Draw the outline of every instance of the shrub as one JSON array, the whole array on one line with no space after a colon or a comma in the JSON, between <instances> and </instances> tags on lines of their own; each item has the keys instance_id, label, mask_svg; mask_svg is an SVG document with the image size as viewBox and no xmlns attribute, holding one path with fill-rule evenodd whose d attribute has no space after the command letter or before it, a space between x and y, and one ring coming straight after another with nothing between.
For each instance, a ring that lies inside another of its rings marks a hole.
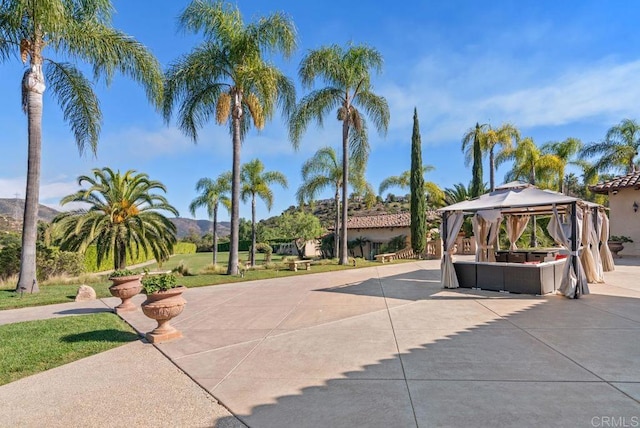
<instances>
[{"instance_id":1,"label":"shrub","mask_svg":"<svg viewBox=\"0 0 640 428\"><path fill-rule=\"evenodd\" d=\"M399 235L394 237L386 244L382 245L381 249L381 253L390 253L398 251L407 247L407 239L406 235Z\"/></svg>"},{"instance_id":2,"label":"shrub","mask_svg":"<svg viewBox=\"0 0 640 428\"><path fill-rule=\"evenodd\" d=\"M14 275L19 274L20 264L20 245L10 244L0 250L0 279L5 280Z\"/></svg>"},{"instance_id":3,"label":"shrub","mask_svg":"<svg viewBox=\"0 0 640 428\"><path fill-rule=\"evenodd\" d=\"M177 283L177 279L175 275L171 274L160 274L158 275L146 275L142 278L141 282L144 290L146 294L150 294L154 292L163 291L174 288L178 287Z\"/></svg>"},{"instance_id":4,"label":"shrub","mask_svg":"<svg viewBox=\"0 0 640 428\"><path fill-rule=\"evenodd\" d=\"M224 272L226 272L226 268L220 265L209 264L202 269L201 269L200 273L203 274L216 274Z\"/></svg>"},{"instance_id":5,"label":"shrub","mask_svg":"<svg viewBox=\"0 0 640 428\"><path fill-rule=\"evenodd\" d=\"M629 243L633 242L633 240L627 236L622 235L618 236L617 235L613 235L609 237L609 241L615 241L625 243Z\"/></svg>"},{"instance_id":6,"label":"shrub","mask_svg":"<svg viewBox=\"0 0 640 428\"><path fill-rule=\"evenodd\" d=\"M189 267L183 262L185 261L180 261L180 262L173 270L172 268L172 273L177 273L181 275L182 276L192 276L192 272L191 274Z\"/></svg>"},{"instance_id":7,"label":"shrub","mask_svg":"<svg viewBox=\"0 0 640 428\"><path fill-rule=\"evenodd\" d=\"M265 243L257 243L256 246L256 251L260 253L265 253L265 262L267 263L271 262L271 259L273 251L272 247L269 244Z\"/></svg>"},{"instance_id":8,"label":"shrub","mask_svg":"<svg viewBox=\"0 0 640 428\"><path fill-rule=\"evenodd\" d=\"M56 247L49 247L39 244L37 247L36 260L38 280L43 281L53 276L59 276L65 274L73 276L79 275L85 271L84 266L84 258L80 253L61 251Z\"/></svg>"},{"instance_id":9,"label":"shrub","mask_svg":"<svg viewBox=\"0 0 640 428\"><path fill-rule=\"evenodd\" d=\"M196 253L197 247L195 243L187 242L177 242L173 247L173 253L174 255L181 254L192 254ZM211 245L209 245L209 249L206 251L210 251L211 247Z\"/></svg>"},{"instance_id":10,"label":"shrub","mask_svg":"<svg viewBox=\"0 0 640 428\"><path fill-rule=\"evenodd\" d=\"M122 269L118 270L114 270L109 276L109 278L125 277L128 276L138 275L139 273L135 271L127 269Z\"/></svg>"}]
</instances>

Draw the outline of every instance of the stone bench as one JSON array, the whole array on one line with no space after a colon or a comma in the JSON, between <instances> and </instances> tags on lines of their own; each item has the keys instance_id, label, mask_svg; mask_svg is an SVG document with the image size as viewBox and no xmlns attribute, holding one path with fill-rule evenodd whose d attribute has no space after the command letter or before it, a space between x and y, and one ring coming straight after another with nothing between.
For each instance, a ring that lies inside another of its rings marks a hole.
<instances>
[{"instance_id":1,"label":"stone bench","mask_svg":"<svg viewBox=\"0 0 640 428\"><path fill-rule=\"evenodd\" d=\"M297 271L298 270L298 266L302 266L303 267L307 270L311 270L311 261L309 260L297 260L293 261L289 261L289 269L293 271Z\"/></svg>"},{"instance_id":2,"label":"stone bench","mask_svg":"<svg viewBox=\"0 0 640 428\"><path fill-rule=\"evenodd\" d=\"M377 261L379 261L383 263L394 260L396 257L396 253L387 253L383 254L379 254L375 255L376 262Z\"/></svg>"}]
</instances>

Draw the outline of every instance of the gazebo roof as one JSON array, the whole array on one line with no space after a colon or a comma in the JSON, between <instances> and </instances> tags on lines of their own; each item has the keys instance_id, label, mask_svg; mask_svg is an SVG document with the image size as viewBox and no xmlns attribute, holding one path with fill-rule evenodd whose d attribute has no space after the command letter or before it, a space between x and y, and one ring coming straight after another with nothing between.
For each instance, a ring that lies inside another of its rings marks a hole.
<instances>
[{"instance_id":1,"label":"gazebo roof","mask_svg":"<svg viewBox=\"0 0 640 428\"><path fill-rule=\"evenodd\" d=\"M503 185L499 187L494 191L480 196L474 199L453 204L437 210L441 212L446 211L455 211L474 212L484 210L499 210L504 213L519 214L551 213L553 205L565 206L574 202L582 201L578 198L569 196L550 190L540 189L530 184L515 181Z\"/></svg>"},{"instance_id":2,"label":"gazebo roof","mask_svg":"<svg viewBox=\"0 0 640 428\"><path fill-rule=\"evenodd\" d=\"M636 171L630 173L623 176L619 176L611 180L591 186L588 188L595 193L603 194L607 194L611 191L619 190L625 188L633 188L636 190L640 190L640 171Z\"/></svg>"}]
</instances>

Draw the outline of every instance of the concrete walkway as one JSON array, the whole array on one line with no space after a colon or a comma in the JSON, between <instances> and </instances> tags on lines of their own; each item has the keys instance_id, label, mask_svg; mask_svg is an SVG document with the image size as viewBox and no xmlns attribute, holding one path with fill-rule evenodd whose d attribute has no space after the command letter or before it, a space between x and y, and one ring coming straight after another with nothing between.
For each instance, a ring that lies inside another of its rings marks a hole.
<instances>
[{"instance_id":1,"label":"concrete walkway","mask_svg":"<svg viewBox=\"0 0 640 428\"><path fill-rule=\"evenodd\" d=\"M535 297L471 290L441 290L439 283L439 262L428 261L191 289L184 294L189 304L173 324L183 331L185 338L157 346L169 359L228 408L239 420L251 427L308 427L553 426L604 426L616 417L616 423L640 423L640 269L637 260L617 260L617 271L606 274L607 284L591 285L592 294L575 301L558 296ZM54 403L68 403L68 394L60 394L47 405L15 397L15 390L25 391L28 397L56 395L54 370L0 387L3 410L0 414L0 426L16 420L23 426L36 426ZM131 423L132 413L113 412L112 426L133 423L137 426L203 426L167 419L158 424L144 418ZM138 359L133 351L121 364L143 372L161 365L154 357ZM155 325L138 310L124 316L140 332L149 331ZM239 423L231 414L215 414L205 426L222 426ZM30 418L17 419L15 408L31 404ZM103 382L103 367L94 364L95 382ZM77 378L67 386L72 393L87 381ZM119 348L136 347L155 352L152 345L139 343ZM86 416L93 408L83 406L80 413ZM103 299L111 307L116 299ZM191 404L191 397L178 401ZM172 379L164 385L171 390ZM134 399L142 394L128 393ZM114 395L122 391L114 386Z\"/></svg>"}]
</instances>

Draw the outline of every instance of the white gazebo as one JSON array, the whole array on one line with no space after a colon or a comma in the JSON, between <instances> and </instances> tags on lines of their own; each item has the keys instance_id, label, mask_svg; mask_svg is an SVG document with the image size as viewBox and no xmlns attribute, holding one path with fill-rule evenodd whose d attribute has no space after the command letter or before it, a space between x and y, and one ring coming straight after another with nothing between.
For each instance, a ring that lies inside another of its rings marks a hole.
<instances>
[{"instance_id":1,"label":"white gazebo","mask_svg":"<svg viewBox=\"0 0 640 428\"><path fill-rule=\"evenodd\" d=\"M441 266L442 284L444 288L457 288L459 284L452 258L455 239L461 227L465 215L473 215L472 221L477 249L475 263L482 265L476 269L484 269L491 263L492 275L505 273L515 265L506 263L496 263L496 254L500 224L505 219L511 251L516 249L516 242L523 232L531 215L551 215L547 230L557 244L567 252L567 259L560 262L563 266L558 275L558 291L569 298L578 298L583 294L589 294L588 282L603 282L603 271L613 270L613 260L606 244L608 237L608 220L604 207L553 191L540 189L527 183L511 182L475 199L454 204L440 209L443 221L441 234L444 248ZM518 274L531 272L520 269Z\"/></svg>"}]
</instances>

